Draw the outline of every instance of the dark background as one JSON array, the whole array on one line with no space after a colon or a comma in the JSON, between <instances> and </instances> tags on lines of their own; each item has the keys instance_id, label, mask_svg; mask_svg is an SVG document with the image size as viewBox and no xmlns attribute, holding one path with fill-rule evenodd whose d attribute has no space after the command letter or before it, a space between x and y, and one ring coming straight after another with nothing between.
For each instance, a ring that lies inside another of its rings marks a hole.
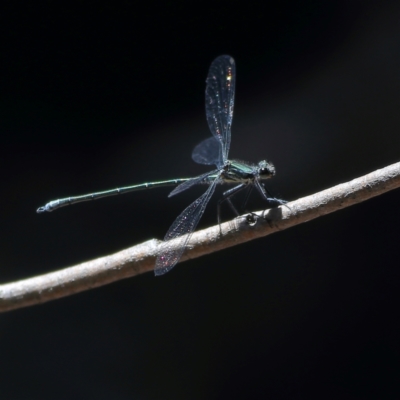
<instances>
[{"instance_id":1,"label":"dark background","mask_svg":"<svg viewBox=\"0 0 400 400\"><path fill-rule=\"evenodd\" d=\"M69 207L50 214L36 215L35 209L52 199L154 180L199 175L208 169L191 161L192 147L210 135L204 113L205 78L211 61L220 54L232 54L237 64L236 98L230 157L256 161L267 158L276 164L277 175L268 187L278 197L293 200L357 177L400 160L400 5L393 1L368 1L164 2L148 1L140 3L128 1L74 3L5 1L1 7L0 123L1 225L1 281L5 283L51 271L115 252L152 238L162 238L177 215L205 189L199 187L168 200L168 188L127 195ZM159 279L151 273L39 306L0 315L0 391L2 399L304 399L315 398L336 399L399 398L398 260L400 191L393 191L370 201L259 240L181 264ZM200 223L200 228L217 223L214 198ZM254 195L253 210L266 206Z\"/></svg>"}]
</instances>

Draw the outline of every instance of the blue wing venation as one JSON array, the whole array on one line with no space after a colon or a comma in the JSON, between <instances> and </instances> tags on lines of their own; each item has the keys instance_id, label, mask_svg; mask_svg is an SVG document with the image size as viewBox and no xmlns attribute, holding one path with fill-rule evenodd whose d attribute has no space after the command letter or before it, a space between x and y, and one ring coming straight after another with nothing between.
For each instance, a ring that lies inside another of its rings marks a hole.
<instances>
[{"instance_id":1,"label":"blue wing venation","mask_svg":"<svg viewBox=\"0 0 400 400\"><path fill-rule=\"evenodd\" d=\"M206 82L206 115L209 127L213 136L221 143L220 165L223 165L228 158L231 136L231 128L233 115L235 88L235 82L236 74L235 63L232 57L224 55L216 58L211 64Z\"/></svg>"},{"instance_id":2,"label":"blue wing venation","mask_svg":"<svg viewBox=\"0 0 400 400\"><path fill-rule=\"evenodd\" d=\"M211 197L215 190L216 186L220 178L218 175L215 180L210 185L206 192L191 204L179 215L170 228L165 236L162 250L156 261L155 268L155 275L163 275L174 267L181 257L191 236L197 225ZM178 243L172 246L170 241L179 237L181 238Z\"/></svg>"},{"instance_id":3,"label":"blue wing venation","mask_svg":"<svg viewBox=\"0 0 400 400\"><path fill-rule=\"evenodd\" d=\"M180 184L175 188L171 191L168 197L171 197L175 195L184 191L197 184L204 183L209 183L212 181L208 179L211 175L216 175L219 171L220 170L215 170L206 173L197 177L191 179Z\"/></svg>"},{"instance_id":4,"label":"blue wing venation","mask_svg":"<svg viewBox=\"0 0 400 400\"><path fill-rule=\"evenodd\" d=\"M181 257L215 189L217 184L220 183L223 166L227 163L231 137L231 128L233 115L236 71L234 59L226 54L216 58L211 64L206 81L205 101L206 105L206 115L209 127L213 137L205 140L196 147L191 155L194 161L203 164L215 164L218 169L204 174L181 184L172 191L169 196L177 194L199 183L211 183L205 193L187 207L176 219L166 234L161 252L156 261L155 268L155 276L164 274L174 267ZM178 239L176 243L172 243L173 239Z\"/></svg>"},{"instance_id":5,"label":"blue wing venation","mask_svg":"<svg viewBox=\"0 0 400 400\"><path fill-rule=\"evenodd\" d=\"M219 169L221 166L221 143L213 136L204 140L197 145L193 150L192 155L192 159L197 163L207 165L216 165Z\"/></svg>"}]
</instances>

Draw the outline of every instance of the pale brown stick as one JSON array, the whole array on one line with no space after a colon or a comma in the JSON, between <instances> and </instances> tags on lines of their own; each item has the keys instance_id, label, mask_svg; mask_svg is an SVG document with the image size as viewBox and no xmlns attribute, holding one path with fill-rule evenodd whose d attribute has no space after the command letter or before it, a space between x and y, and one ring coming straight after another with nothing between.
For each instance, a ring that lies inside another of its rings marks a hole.
<instances>
[{"instance_id":1,"label":"pale brown stick","mask_svg":"<svg viewBox=\"0 0 400 400\"><path fill-rule=\"evenodd\" d=\"M289 203L287 205L254 213L264 218L252 219L245 215L228 222L194 233L181 261L198 257L264 236L319 217L361 202L389 191L400 186L400 162L351 181ZM156 257L160 251L163 242L153 239L111 255L43 275L2 285L0 285L0 311L2 312L42 303L83 291L153 270Z\"/></svg>"}]
</instances>

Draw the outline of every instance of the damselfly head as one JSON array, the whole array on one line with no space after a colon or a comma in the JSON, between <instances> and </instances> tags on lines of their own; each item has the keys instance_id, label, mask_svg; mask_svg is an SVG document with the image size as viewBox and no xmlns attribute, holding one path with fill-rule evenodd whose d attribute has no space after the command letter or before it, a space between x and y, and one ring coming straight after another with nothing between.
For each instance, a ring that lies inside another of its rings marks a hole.
<instances>
[{"instance_id":1,"label":"damselfly head","mask_svg":"<svg viewBox=\"0 0 400 400\"><path fill-rule=\"evenodd\" d=\"M274 176L276 172L275 173L275 168L273 164L265 160L258 162L258 174L260 179L268 179Z\"/></svg>"}]
</instances>

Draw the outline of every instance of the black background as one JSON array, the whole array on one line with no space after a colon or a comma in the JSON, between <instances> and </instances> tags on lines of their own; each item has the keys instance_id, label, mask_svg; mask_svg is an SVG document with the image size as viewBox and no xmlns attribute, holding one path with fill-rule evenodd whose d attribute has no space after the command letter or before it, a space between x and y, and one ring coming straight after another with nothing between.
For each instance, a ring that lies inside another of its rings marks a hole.
<instances>
[{"instance_id":1,"label":"black background","mask_svg":"<svg viewBox=\"0 0 400 400\"><path fill-rule=\"evenodd\" d=\"M1 140L1 281L5 283L54 270L117 251L152 238L162 238L176 216L205 189L199 187L168 200L168 187L69 207L50 214L36 215L35 209L52 199L154 180L199 175L208 169L191 161L192 147L210 135L204 113L205 78L211 61L221 53L234 56L237 68L236 96L230 157L254 161L267 158L277 167L277 175L268 187L277 196L290 201L357 177L400 160L400 4L372 1L160 2L148 1L141 4L129 1L99 2L3 2L1 8L0 124ZM2 399L220 399L267 398L384 399L399 398L398 288L399 192L395 191L356 206L266 238L181 264L160 279L148 274L46 304L0 315L0 391ZM214 198L200 223L200 228L217 223ZM265 205L254 195L252 209L260 209Z\"/></svg>"}]
</instances>

